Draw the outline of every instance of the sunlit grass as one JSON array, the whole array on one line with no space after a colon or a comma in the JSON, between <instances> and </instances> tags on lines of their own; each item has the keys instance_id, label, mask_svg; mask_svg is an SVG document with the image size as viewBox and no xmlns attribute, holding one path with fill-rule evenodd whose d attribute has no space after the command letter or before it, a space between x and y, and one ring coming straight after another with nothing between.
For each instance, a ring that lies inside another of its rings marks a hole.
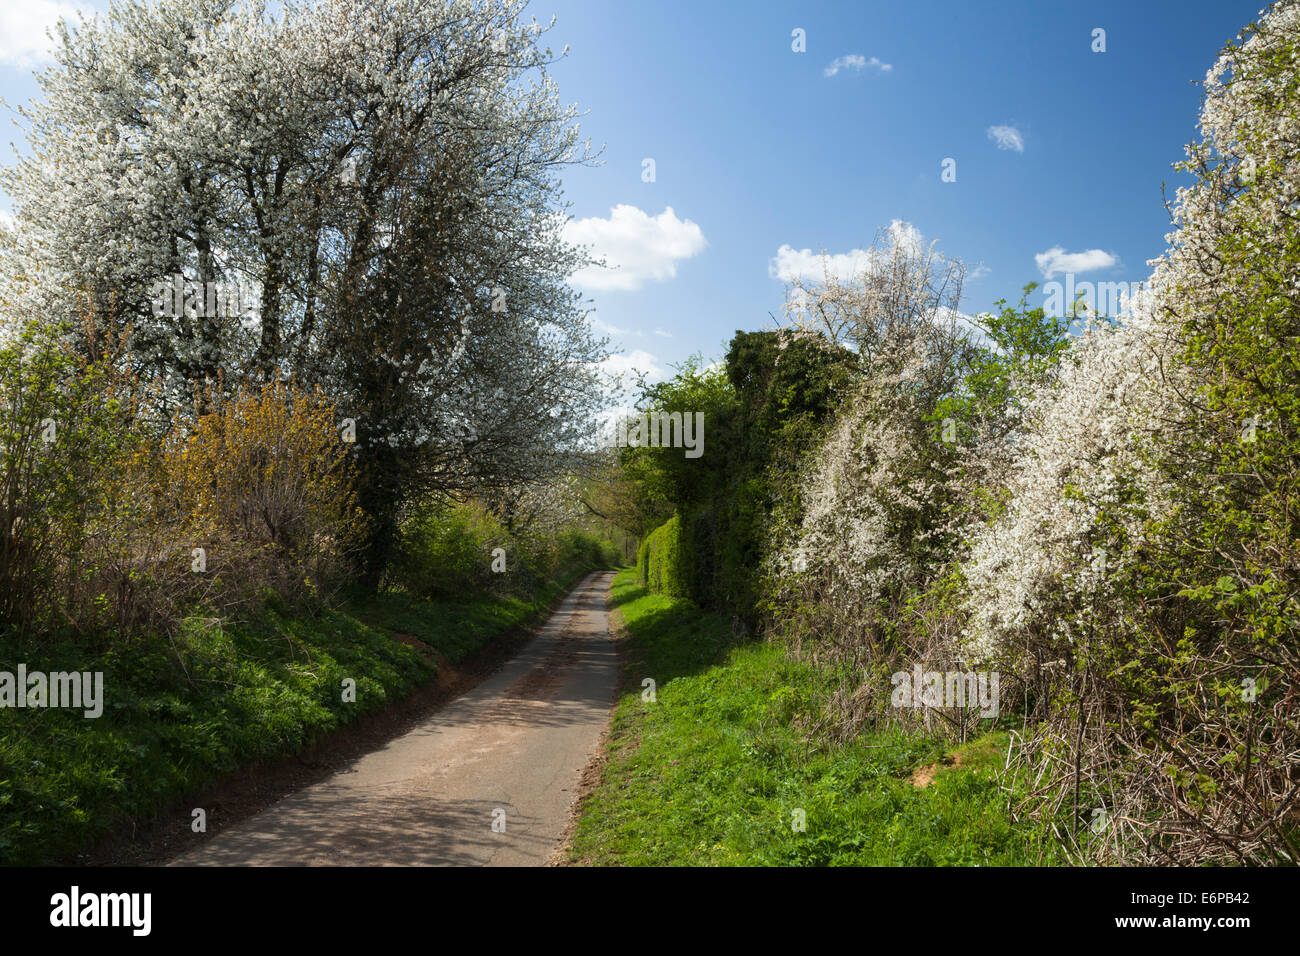
<instances>
[{"instance_id":1,"label":"sunlit grass","mask_svg":"<svg viewBox=\"0 0 1300 956\"><path fill-rule=\"evenodd\" d=\"M603 779L584 807L571 852L573 860L597 864L662 865L1035 865L1054 861L1049 841L1010 822L998 777L1007 740L997 731L946 754L941 740L894 730L865 735L843 747L817 742L799 729L800 719L815 718L822 699L822 681L812 668L792 661L780 647L764 643L731 646L728 622L685 601L645 592L631 571L617 577L611 597L631 634L629 688L617 707ZM941 763L930 785L917 788L910 779L917 767ZM643 702L641 681L647 677L656 681L656 702Z\"/></svg>"}]
</instances>

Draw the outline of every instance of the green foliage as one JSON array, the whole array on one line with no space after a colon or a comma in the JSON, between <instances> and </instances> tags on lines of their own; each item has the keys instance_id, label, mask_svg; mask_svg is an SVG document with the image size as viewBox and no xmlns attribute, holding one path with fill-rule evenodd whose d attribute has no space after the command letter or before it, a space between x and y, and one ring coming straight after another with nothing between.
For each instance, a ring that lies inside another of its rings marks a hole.
<instances>
[{"instance_id":1,"label":"green foliage","mask_svg":"<svg viewBox=\"0 0 1300 956\"><path fill-rule=\"evenodd\" d=\"M282 603L320 599L340 580L343 555L358 536L349 458L334 432L334 407L319 393L304 393L287 384L237 392L227 400L211 393L198 420L178 416L168 428L157 422L151 393L112 371L111 364L80 361L60 345L30 334L0 350L0 629L37 644L63 637L104 642L151 633L174 634L186 616L217 609L228 619L255 615L267 599Z\"/></svg>"},{"instance_id":2,"label":"green foliage","mask_svg":"<svg viewBox=\"0 0 1300 956\"><path fill-rule=\"evenodd\" d=\"M423 598L444 597L465 593L479 593L489 589L492 582L491 562L493 549L510 545L509 535L499 521L484 509L472 503L432 501L415 510L403 525L400 547L390 573L392 581L410 594Z\"/></svg>"},{"instance_id":3,"label":"green foliage","mask_svg":"<svg viewBox=\"0 0 1300 956\"><path fill-rule=\"evenodd\" d=\"M1004 299L996 301L996 312L982 314L975 319L988 339L979 344L968 369L963 372L959 388L937 404L931 420L939 422L951 417L956 423L956 437L959 442L968 441L973 435L991 433L999 439L1018 426L1026 404L1035 391L1051 380L1055 366L1069 350L1069 320L1050 317L1042 307L1028 308L1028 299L1038 284L1030 281L1025 287L1018 303L1013 307Z\"/></svg>"},{"instance_id":4,"label":"green foliage","mask_svg":"<svg viewBox=\"0 0 1300 956\"><path fill-rule=\"evenodd\" d=\"M512 534L498 518L477 502L455 502L433 499L414 511L402 525L401 541L387 580L412 596L435 599L487 594L527 596L542 583L583 570L612 567L618 563L615 545L580 528L567 528L552 536ZM497 558L506 565L503 573L492 568ZM504 557L493 555L498 547L505 552Z\"/></svg>"},{"instance_id":5,"label":"green foliage","mask_svg":"<svg viewBox=\"0 0 1300 956\"><path fill-rule=\"evenodd\" d=\"M643 535L660 524L682 503L698 501L709 495L715 475L711 463L725 452L721 443L731 434L729 423L734 414L736 400L734 392L721 368L704 368L702 357L696 354L674 367L677 372L673 379L647 387L641 401L641 411L689 414L702 413L704 417L704 454L700 458L688 459L681 448L627 447L620 450L620 464L624 474L634 482L641 512L647 516L648 524L640 530Z\"/></svg>"},{"instance_id":6,"label":"green foliage","mask_svg":"<svg viewBox=\"0 0 1300 956\"><path fill-rule=\"evenodd\" d=\"M682 536L682 521L679 515L674 516L646 537L638 555L638 572L644 584L653 591L677 597L687 597L689 579L684 566L689 550L683 547Z\"/></svg>"},{"instance_id":7,"label":"green foliage","mask_svg":"<svg viewBox=\"0 0 1300 956\"><path fill-rule=\"evenodd\" d=\"M87 848L113 828L150 818L232 770L293 753L312 740L415 689L434 672L434 664L393 637L412 635L455 662L537 614L577 574L614 563L612 547L580 528L559 528L542 537L511 536L485 510L468 504L415 514L400 571L407 593L381 590L338 610L322 601L356 522L348 447L337 438L335 410L322 397L279 384L209 398L201 418L148 424L148 395L126 388L103 367L79 361L61 347L30 335L0 350L0 670L103 672L106 701L98 719L64 708L0 708L0 863L50 863ZM492 545L506 546L509 574L491 574ZM356 681L357 703L342 701L342 680ZM204 546L207 568L192 567L195 546Z\"/></svg>"},{"instance_id":8,"label":"green foliage","mask_svg":"<svg viewBox=\"0 0 1300 956\"><path fill-rule=\"evenodd\" d=\"M120 583L104 565L134 506L111 493L119 485L138 446L138 437L130 428L131 404L123 399L103 367L82 362L58 344L30 328L0 349L0 633L13 632L27 639L48 638L69 630L88 633L111 622L115 609L99 598Z\"/></svg>"},{"instance_id":9,"label":"green foliage","mask_svg":"<svg viewBox=\"0 0 1300 956\"><path fill-rule=\"evenodd\" d=\"M104 671L104 714L93 720L72 709L0 709L0 860L10 865L51 863L88 846L101 835L128 820L145 820L222 774L242 766L294 752L315 737L352 720L415 688L433 668L405 645L343 613L326 611L312 621L269 614L248 625L223 626L196 619L186 623L186 645L174 653L164 641L146 640L127 652L103 653L68 641L41 657L41 668ZM12 671L23 658L11 644L0 647L0 669ZM342 679L356 680L357 703L342 702Z\"/></svg>"}]
</instances>

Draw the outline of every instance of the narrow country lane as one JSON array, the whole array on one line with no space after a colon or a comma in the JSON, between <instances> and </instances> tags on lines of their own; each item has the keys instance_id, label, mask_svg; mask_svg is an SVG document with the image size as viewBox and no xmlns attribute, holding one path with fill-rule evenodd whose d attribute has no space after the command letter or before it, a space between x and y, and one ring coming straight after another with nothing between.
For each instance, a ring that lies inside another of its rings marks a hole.
<instances>
[{"instance_id":1,"label":"narrow country lane","mask_svg":"<svg viewBox=\"0 0 1300 956\"><path fill-rule=\"evenodd\" d=\"M605 597L612 574L599 571L587 577L564 601L534 640L496 674L389 744L362 757L329 778L288 797L175 860L171 865L543 865L549 860L565 831L581 773L598 747L609 718L617 677L616 651L608 627Z\"/></svg>"}]
</instances>

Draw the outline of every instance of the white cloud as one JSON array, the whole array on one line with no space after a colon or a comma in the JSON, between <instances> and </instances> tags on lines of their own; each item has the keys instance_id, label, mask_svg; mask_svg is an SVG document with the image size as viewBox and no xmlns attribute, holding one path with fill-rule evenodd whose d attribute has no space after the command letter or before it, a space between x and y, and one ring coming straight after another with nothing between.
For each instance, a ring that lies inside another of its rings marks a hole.
<instances>
[{"instance_id":1,"label":"white cloud","mask_svg":"<svg viewBox=\"0 0 1300 956\"><path fill-rule=\"evenodd\" d=\"M624 375L630 379L633 372L645 373L649 382L663 381L664 371L657 363L656 357L640 348L627 354L619 353L610 355L600 363L600 370L610 376Z\"/></svg>"},{"instance_id":2,"label":"white cloud","mask_svg":"<svg viewBox=\"0 0 1300 956\"><path fill-rule=\"evenodd\" d=\"M861 273L870 262L871 256L867 250L857 249L837 254L815 253L809 248L798 250L784 243L769 262L769 277L790 281L796 278L819 280L828 274L844 280Z\"/></svg>"},{"instance_id":3,"label":"white cloud","mask_svg":"<svg viewBox=\"0 0 1300 956\"><path fill-rule=\"evenodd\" d=\"M619 420L638 414L635 403L639 397L634 390L637 383L637 371L644 374L646 383L652 384L664 381L666 376L664 369L659 366L656 357L643 350L635 350L628 354L612 354L592 367L605 379L607 408L597 414L591 437L598 445L607 445Z\"/></svg>"},{"instance_id":4,"label":"white cloud","mask_svg":"<svg viewBox=\"0 0 1300 956\"><path fill-rule=\"evenodd\" d=\"M771 278L792 281L795 277L816 281L822 280L827 274L844 281L860 274L872 265L874 255L871 250L855 249L839 254L815 253L810 249L797 250L784 243L769 262L768 271ZM922 248L924 241L921 232L910 223L897 219L891 222L888 231L890 242L914 253Z\"/></svg>"},{"instance_id":5,"label":"white cloud","mask_svg":"<svg viewBox=\"0 0 1300 956\"><path fill-rule=\"evenodd\" d=\"M589 247L594 258L606 260L606 267L592 266L579 270L571 279L575 284L591 290L604 291L636 291L649 281L663 281L675 277L677 262L695 256L706 248L707 243L699 226L692 221L679 219L670 207L653 217L633 205L620 204L612 208L609 218L595 217L570 221L564 226L564 237L568 242Z\"/></svg>"},{"instance_id":6,"label":"white cloud","mask_svg":"<svg viewBox=\"0 0 1300 956\"><path fill-rule=\"evenodd\" d=\"M672 338L672 334L661 328L657 328L654 330L654 334L663 337L668 338Z\"/></svg>"},{"instance_id":7,"label":"white cloud","mask_svg":"<svg viewBox=\"0 0 1300 956\"><path fill-rule=\"evenodd\" d=\"M884 72L892 71L892 65L884 62L873 56L868 59L859 54L849 54L835 59L829 66L824 69L824 76L829 77L835 76L842 69L861 70L868 66L875 67Z\"/></svg>"},{"instance_id":8,"label":"white cloud","mask_svg":"<svg viewBox=\"0 0 1300 956\"><path fill-rule=\"evenodd\" d=\"M933 316L936 323L942 325L954 326L961 332L974 344L990 348L996 348L995 344L981 325L980 316L972 316L955 309L945 306L939 308Z\"/></svg>"},{"instance_id":9,"label":"white cloud","mask_svg":"<svg viewBox=\"0 0 1300 956\"><path fill-rule=\"evenodd\" d=\"M1071 273L1075 274L1107 268L1115 265L1118 261L1116 256L1101 249L1095 249L1074 253L1066 253L1063 247L1056 246L1034 256L1035 262L1045 278L1050 280L1055 274Z\"/></svg>"},{"instance_id":10,"label":"white cloud","mask_svg":"<svg viewBox=\"0 0 1300 956\"><path fill-rule=\"evenodd\" d=\"M61 18L66 18L74 23L78 22L78 6L61 0L5 0L0 6L0 64L18 68L30 68L50 59L54 42L46 33Z\"/></svg>"},{"instance_id":11,"label":"white cloud","mask_svg":"<svg viewBox=\"0 0 1300 956\"><path fill-rule=\"evenodd\" d=\"M625 335L627 330L610 324L600 319L598 315L593 312L589 316L593 328L602 335Z\"/></svg>"},{"instance_id":12,"label":"white cloud","mask_svg":"<svg viewBox=\"0 0 1300 956\"><path fill-rule=\"evenodd\" d=\"M991 269L982 264L979 264L965 277L969 280L977 280L991 273Z\"/></svg>"},{"instance_id":13,"label":"white cloud","mask_svg":"<svg viewBox=\"0 0 1300 956\"><path fill-rule=\"evenodd\" d=\"M987 131L988 139L995 140L1000 150L1012 150L1023 153L1024 149L1023 137L1020 131L1012 126L1000 125L988 127Z\"/></svg>"}]
</instances>

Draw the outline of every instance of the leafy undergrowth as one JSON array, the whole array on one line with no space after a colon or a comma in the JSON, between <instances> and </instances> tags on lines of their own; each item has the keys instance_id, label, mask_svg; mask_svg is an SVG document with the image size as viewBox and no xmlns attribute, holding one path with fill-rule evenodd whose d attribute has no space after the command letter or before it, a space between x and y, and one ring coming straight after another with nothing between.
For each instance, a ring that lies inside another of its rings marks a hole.
<instances>
[{"instance_id":1,"label":"leafy undergrowth","mask_svg":"<svg viewBox=\"0 0 1300 956\"><path fill-rule=\"evenodd\" d=\"M431 646L453 663L458 663L482 647L489 639L523 624L547 607L580 577L590 571L591 567L575 567L559 575L557 579L539 586L530 601L517 597L500 596L463 602L417 600L400 591L389 591L366 597L355 597L346 604L347 611L358 619L395 633L410 635Z\"/></svg>"},{"instance_id":2,"label":"leafy undergrowth","mask_svg":"<svg viewBox=\"0 0 1300 956\"><path fill-rule=\"evenodd\" d=\"M1010 824L998 778L1007 744L1006 734L995 731L945 754L942 741L896 730L866 734L844 747L819 743L799 727L817 715L824 692L816 670L790 660L780 647L766 643L733 646L727 621L684 600L646 592L630 570L617 576L610 596L630 634L628 690L617 706L603 779L584 805L569 856L574 862L609 865L1041 865L1056 862L1050 841L1037 832ZM914 770L935 764L933 780L922 789L911 782ZM656 701L644 702L642 680L655 680Z\"/></svg>"},{"instance_id":3,"label":"leafy undergrowth","mask_svg":"<svg viewBox=\"0 0 1300 956\"><path fill-rule=\"evenodd\" d=\"M586 569L575 570L540 588L532 601L482 596L461 603L417 601L393 591L309 616L270 609L256 623L229 626L191 619L178 642L136 640L130 648L98 649L66 641L28 652L0 643L0 671L16 672L21 662L31 671L103 671L103 715L89 720L82 710L0 707L0 864L41 864L67 859L126 821L146 821L229 772L295 752L317 738L415 690L436 674L437 666L393 636L412 635L456 663L496 637L531 621ZM355 680L355 703L343 701L346 679Z\"/></svg>"}]
</instances>

